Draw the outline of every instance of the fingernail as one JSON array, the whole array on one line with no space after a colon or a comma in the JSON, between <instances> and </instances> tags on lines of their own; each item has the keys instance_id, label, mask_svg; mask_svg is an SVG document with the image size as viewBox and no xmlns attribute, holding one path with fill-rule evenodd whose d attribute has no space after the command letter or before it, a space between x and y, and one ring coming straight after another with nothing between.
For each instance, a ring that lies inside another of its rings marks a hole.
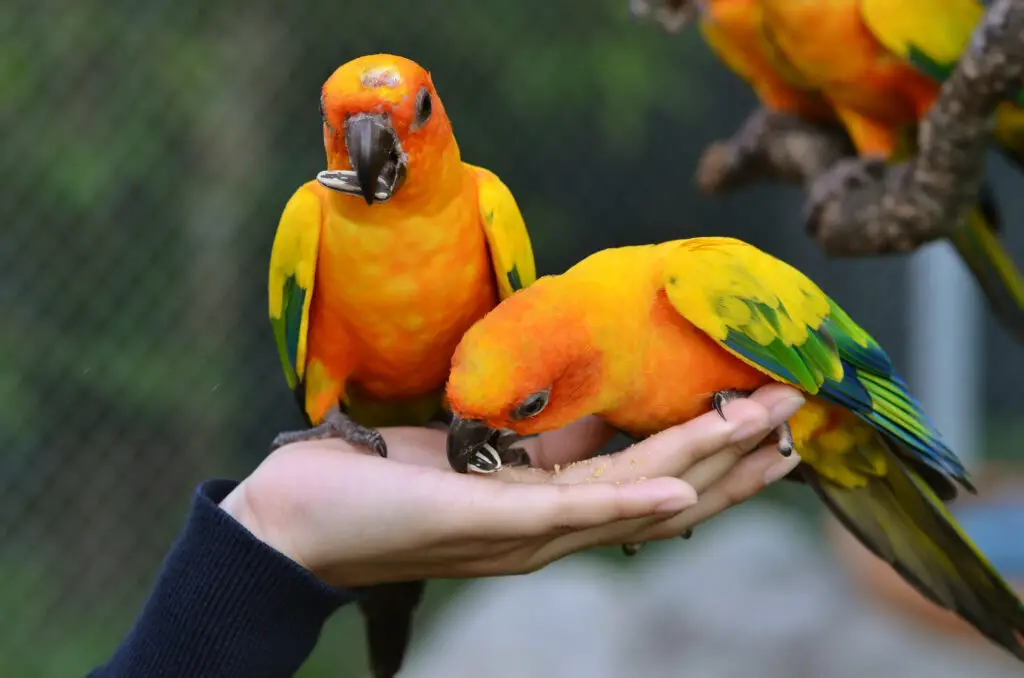
<instances>
[{"instance_id":1,"label":"fingernail","mask_svg":"<svg viewBox=\"0 0 1024 678\"><path fill-rule=\"evenodd\" d=\"M785 422L797 412L805 403L805 399L800 396L792 396L775 405L770 411L770 417L773 426L778 426Z\"/></svg>"},{"instance_id":2,"label":"fingernail","mask_svg":"<svg viewBox=\"0 0 1024 678\"><path fill-rule=\"evenodd\" d=\"M655 506L655 512L661 514L672 514L677 513L691 506L695 503L691 497L684 495L678 495L662 501Z\"/></svg>"},{"instance_id":3,"label":"fingernail","mask_svg":"<svg viewBox=\"0 0 1024 678\"><path fill-rule=\"evenodd\" d=\"M784 458L776 462L765 471L764 476L765 484L770 485L780 480L791 472L800 462L799 455L794 452L790 457Z\"/></svg>"}]
</instances>

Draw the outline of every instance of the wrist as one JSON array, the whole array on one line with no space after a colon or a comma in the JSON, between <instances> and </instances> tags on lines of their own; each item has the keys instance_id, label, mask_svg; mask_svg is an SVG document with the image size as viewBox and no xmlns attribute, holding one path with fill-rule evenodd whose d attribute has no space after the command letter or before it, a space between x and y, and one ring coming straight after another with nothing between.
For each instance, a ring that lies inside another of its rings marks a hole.
<instances>
[{"instance_id":1,"label":"wrist","mask_svg":"<svg viewBox=\"0 0 1024 678\"><path fill-rule=\"evenodd\" d=\"M271 527L265 517L261 518L259 511L254 509L254 504L250 497L251 491L249 484L249 478L240 483L219 503L219 507L257 539L268 546L308 571L313 572L313 568L307 564L294 547L292 540L287 538L285 534Z\"/></svg>"}]
</instances>

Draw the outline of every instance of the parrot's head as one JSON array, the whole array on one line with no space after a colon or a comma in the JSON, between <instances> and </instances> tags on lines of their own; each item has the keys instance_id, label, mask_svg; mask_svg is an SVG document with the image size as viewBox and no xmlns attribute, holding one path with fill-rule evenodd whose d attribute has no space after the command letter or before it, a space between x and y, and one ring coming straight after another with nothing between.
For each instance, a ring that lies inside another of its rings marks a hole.
<instances>
[{"instance_id":1,"label":"parrot's head","mask_svg":"<svg viewBox=\"0 0 1024 678\"><path fill-rule=\"evenodd\" d=\"M668 33L678 33L697 16L700 10L700 5L709 0L629 0L629 6L633 15L639 17L645 17L650 14L653 6L656 19Z\"/></svg>"},{"instance_id":2,"label":"parrot's head","mask_svg":"<svg viewBox=\"0 0 1024 678\"><path fill-rule=\"evenodd\" d=\"M341 193L362 198L369 205L402 197L424 196L434 189L431 178L442 177L460 162L459 151L448 119L428 72L415 62L399 56L376 54L358 58L339 67L324 84L321 93L320 106L328 170L318 174L318 181L325 187Z\"/></svg>"},{"instance_id":3,"label":"parrot's head","mask_svg":"<svg viewBox=\"0 0 1024 678\"><path fill-rule=\"evenodd\" d=\"M577 419L602 410L603 353L596 347L593 329L587 321L585 307L571 300L556 298L555 278L544 277L505 300L465 333L453 356L445 395L454 417L448 432L447 449L449 463L455 471L489 473L499 469L512 444L523 437L559 428Z\"/></svg>"}]
</instances>

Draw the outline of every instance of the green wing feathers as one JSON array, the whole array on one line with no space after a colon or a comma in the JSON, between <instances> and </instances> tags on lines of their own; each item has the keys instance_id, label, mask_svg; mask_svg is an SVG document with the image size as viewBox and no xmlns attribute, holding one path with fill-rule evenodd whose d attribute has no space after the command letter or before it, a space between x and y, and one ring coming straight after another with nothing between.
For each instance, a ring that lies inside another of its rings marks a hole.
<instances>
[{"instance_id":1,"label":"green wing feathers","mask_svg":"<svg viewBox=\"0 0 1024 678\"><path fill-rule=\"evenodd\" d=\"M845 527L867 548L890 565L924 596L938 605L956 612L991 640L1023 660L1024 608L1015 593L955 522L927 482L902 464L889 446L900 444L887 442L880 434L872 432L865 442L847 453L845 463L858 468L862 482L850 487L824 479L807 466L801 466L804 479Z\"/></svg>"},{"instance_id":2,"label":"green wing feathers","mask_svg":"<svg viewBox=\"0 0 1024 678\"><path fill-rule=\"evenodd\" d=\"M505 299L517 291L533 283L536 278L535 263L530 239L522 215L511 191L495 174L484 168L465 164L474 174L477 180L480 216L488 244L501 300Z\"/></svg>"},{"instance_id":3,"label":"green wing feathers","mask_svg":"<svg viewBox=\"0 0 1024 678\"><path fill-rule=\"evenodd\" d=\"M956 495L947 475L971 488L965 470L893 369L889 358L879 344L808 278L793 267L741 241L727 238L697 238L675 243L665 260L663 276L667 297L679 313L737 357L777 379L844 408L905 445L909 462L921 466L943 496Z\"/></svg>"},{"instance_id":4,"label":"green wing feathers","mask_svg":"<svg viewBox=\"0 0 1024 678\"><path fill-rule=\"evenodd\" d=\"M281 362L289 387L300 394L306 366L309 311L313 293L322 214L320 201L312 182L298 189L288 201L281 216L271 252L268 281L269 318Z\"/></svg>"},{"instance_id":5,"label":"green wing feathers","mask_svg":"<svg viewBox=\"0 0 1024 678\"><path fill-rule=\"evenodd\" d=\"M899 442L901 456L927 478L932 488L945 499L952 499L957 493L949 477L973 493L974 488L962 463L946 444L936 427L927 416L918 400L911 395L906 384L895 372L885 351L834 302L830 300L831 312L822 327L836 341L844 366L844 374L842 380L830 380L823 385L820 396L849 410L880 432Z\"/></svg>"}]
</instances>

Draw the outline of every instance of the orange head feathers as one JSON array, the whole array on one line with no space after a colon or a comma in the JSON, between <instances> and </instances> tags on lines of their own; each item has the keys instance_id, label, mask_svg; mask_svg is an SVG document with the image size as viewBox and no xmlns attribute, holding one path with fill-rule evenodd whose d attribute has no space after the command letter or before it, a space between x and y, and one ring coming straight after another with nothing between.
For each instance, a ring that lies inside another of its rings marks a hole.
<instances>
[{"instance_id":1,"label":"orange head feathers","mask_svg":"<svg viewBox=\"0 0 1024 678\"><path fill-rule=\"evenodd\" d=\"M415 200L437 190L433 179L455 174L452 170L461 167L461 159L450 123L427 70L409 59L389 54L375 54L354 59L339 67L323 85L320 103L328 170L317 175L321 184L340 193L362 197L366 203Z\"/></svg>"},{"instance_id":2,"label":"orange head feathers","mask_svg":"<svg viewBox=\"0 0 1024 678\"><path fill-rule=\"evenodd\" d=\"M466 470L470 456L478 453L492 458L473 460L472 470L485 470L492 461L494 469L501 466L502 442L485 440L497 431L509 445L515 437L558 428L600 409L603 366L602 354L592 339L592 332L581 307L559 304L551 278L541 278L529 287L512 295L467 331L454 354L446 392L448 403L455 419L450 430L449 441L476 434L486 446L463 446L457 451L450 447L448 460L456 470Z\"/></svg>"}]
</instances>

